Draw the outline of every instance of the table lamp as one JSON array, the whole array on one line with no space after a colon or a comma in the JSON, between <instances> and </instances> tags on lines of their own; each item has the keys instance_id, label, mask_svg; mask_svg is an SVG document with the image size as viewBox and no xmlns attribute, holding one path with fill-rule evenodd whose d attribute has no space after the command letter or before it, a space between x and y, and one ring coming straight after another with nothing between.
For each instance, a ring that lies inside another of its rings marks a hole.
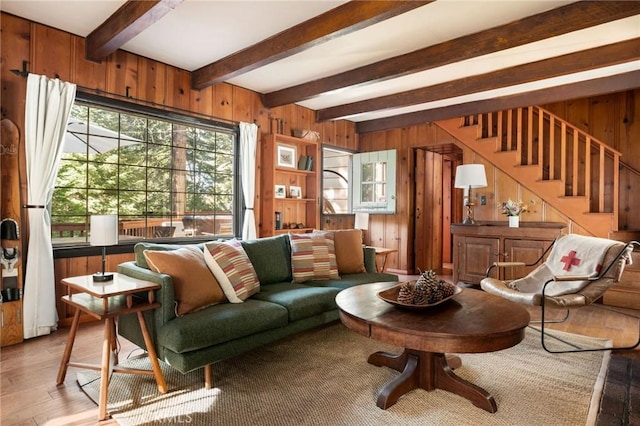
<instances>
[{"instance_id":1,"label":"table lamp","mask_svg":"<svg viewBox=\"0 0 640 426\"><path fill-rule=\"evenodd\" d=\"M454 186L457 188L462 188L468 191L467 194L467 200L465 204L467 208L467 215L462 224L475 224L473 208L474 206L471 189L486 187L487 183L484 165L480 164L467 164L457 166Z\"/></svg>"},{"instance_id":2,"label":"table lamp","mask_svg":"<svg viewBox=\"0 0 640 426\"><path fill-rule=\"evenodd\" d=\"M106 246L118 244L118 215L92 215L90 223L90 246L102 246L102 271L93 275L93 282L104 282L113 280L113 274L105 274L106 256Z\"/></svg>"}]
</instances>

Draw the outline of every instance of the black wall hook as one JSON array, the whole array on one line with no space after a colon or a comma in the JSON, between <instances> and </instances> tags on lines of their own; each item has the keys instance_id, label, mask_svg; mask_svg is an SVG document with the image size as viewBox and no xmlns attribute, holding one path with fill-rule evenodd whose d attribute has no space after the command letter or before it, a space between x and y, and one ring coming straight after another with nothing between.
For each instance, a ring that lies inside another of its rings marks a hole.
<instances>
[{"instance_id":1,"label":"black wall hook","mask_svg":"<svg viewBox=\"0 0 640 426\"><path fill-rule=\"evenodd\" d=\"M24 60L22 62L22 70L14 69L10 70L12 73L18 76L27 77L29 74L28 65L28 61Z\"/></svg>"}]
</instances>

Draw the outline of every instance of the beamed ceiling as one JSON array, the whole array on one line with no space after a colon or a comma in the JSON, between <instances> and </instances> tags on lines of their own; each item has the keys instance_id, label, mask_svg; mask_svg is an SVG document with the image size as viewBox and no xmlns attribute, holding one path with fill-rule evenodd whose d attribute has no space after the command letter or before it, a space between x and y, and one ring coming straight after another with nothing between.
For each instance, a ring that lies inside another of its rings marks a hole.
<instances>
[{"instance_id":1,"label":"beamed ceiling","mask_svg":"<svg viewBox=\"0 0 640 426\"><path fill-rule=\"evenodd\" d=\"M640 1L539 1L450 0L422 1L219 1L187 0L130 1L1 1L1 10L87 38L87 58L100 62L118 48L191 71L191 87L197 90L222 81L261 93L267 108L294 103L314 110L318 121L345 119L355 121L358 133L381 130L470 114L597 95L640 87Z\"/></svg>"}]
</instances>

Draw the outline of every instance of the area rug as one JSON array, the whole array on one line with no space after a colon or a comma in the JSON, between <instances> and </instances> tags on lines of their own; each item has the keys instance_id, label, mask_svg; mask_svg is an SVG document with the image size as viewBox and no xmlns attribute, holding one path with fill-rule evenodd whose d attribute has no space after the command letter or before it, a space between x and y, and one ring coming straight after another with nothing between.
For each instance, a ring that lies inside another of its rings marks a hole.
<instances>
[{"instance_id":1,"label":"area rug","mask_svg":"<svg viewBox=\"0 0 640 426\"><path fill-rule=\"evenodd\" d=\"M527 328L525 340L513 348L497 352L481 354L461 354L462 365L455 373L486 390L496 399L498 411L492 414L474 406L466 399L442 390L428 391L416 389L403 396L386 411L376 407L378 390L400 373L385 367L376 367L366 362L368 354L380 350L399 353L402 349L362 337L339 324L332 324L261 348L235 358L214 364L213 389L204 389L202 369L183 375L166 365L162 365L169 391L164 395L159 394L152 377L115 373L110 381L108 411L120 425L148 425L174 423L197 425L367 425L589 425L595 422L609 351L574 354L549 354L541 348L538 332ZM85 392L96 401L99 391L99 374L94 371L80 371L77 376ZM605 341L563 333L563 337L579 344L605 344ZM149 368L148 359L140 358L123 362L135 368Z\"/></svg>"}]
</instances>

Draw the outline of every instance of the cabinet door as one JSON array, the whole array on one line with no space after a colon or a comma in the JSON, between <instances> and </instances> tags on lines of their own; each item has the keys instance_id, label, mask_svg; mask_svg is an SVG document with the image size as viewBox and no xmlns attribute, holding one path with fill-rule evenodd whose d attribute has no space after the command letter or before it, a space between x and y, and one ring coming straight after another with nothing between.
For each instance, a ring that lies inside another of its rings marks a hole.
<instances>
[{"instance_id":1,"label":"cabinet door","mask_svg":"<svg viewBox=\"0 0 640 426\"><path fill-rule=\"evenodd\" d=\"M553 242L551 241L522 240L508 239L504 239L504 245L505 261L522 262L529 264L534 263L543 254L545 249ZM505 268L504 275L501 279L507 280L511 280L523 277L539 265L528 267L521 267Z\"/></svg>"},{"instance_id":2,"label":"cabinet door","mask_svg":"<svg viewBox=\"0 0 640 426\"><path fill-rule=\"evenodd\" d=\"M1 327L0 332L0 346L5 346L22 342L23 338L22 304L22 301L17 301L13 302L8 302L0 303L0 323Z\"/></svg>"},{"instance_id":3,"label":"cabinet door","mask_svg":"<svg viewBox=\"0 0 640 426\"><path fill-rule=\"evenodd\" d=\"M474 284L478 285L485 276L488 268L493 262L498 260L499 246L499 238L494 238L461 237L458 241L456 249L456 253L458 262L453 262L457 264L457 281L461 281L470 284Z\"/></svg>"}]
</instances>

